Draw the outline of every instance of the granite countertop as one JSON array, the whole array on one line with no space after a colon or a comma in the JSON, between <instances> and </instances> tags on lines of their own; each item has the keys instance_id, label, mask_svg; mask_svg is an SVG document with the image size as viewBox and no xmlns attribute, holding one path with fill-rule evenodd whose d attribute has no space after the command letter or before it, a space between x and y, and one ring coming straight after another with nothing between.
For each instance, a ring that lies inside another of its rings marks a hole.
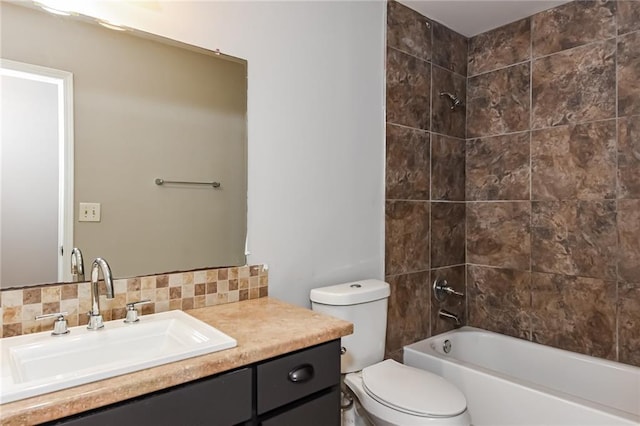
<instances>
[{"instance_id":1,"label":"granite countertop","mask_svg":"<svg viewBox=\"0 0 640 426\"><path fill-rule=\"evenodd\" d=\"M33 424L49 421L86 411L194 380L240 367L286 353L339 338L352 333L354 327L350 323L271 298L256 299L186 311L191 315L215 327L236 339L238 344L235 348L159 366L120 376L5 404L0 405L0 424L7 426Z\"/></svg>"}]
</instances>

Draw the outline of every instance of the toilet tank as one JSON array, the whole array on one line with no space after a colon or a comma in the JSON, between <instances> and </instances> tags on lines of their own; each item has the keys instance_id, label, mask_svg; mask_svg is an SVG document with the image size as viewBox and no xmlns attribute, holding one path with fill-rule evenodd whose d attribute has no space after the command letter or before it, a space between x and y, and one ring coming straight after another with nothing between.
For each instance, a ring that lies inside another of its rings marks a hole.
<instances>
[{"instance_id":1,"label":"toilet tank","mask_svg":"<svg viewBox=\"0 0 640 426\"><path fill-rule=\"evenodd\" d=\"M342 338L342 346L347 350L341 357L341 373L346 373L358 371L368 366L383 360L385 347L387 311L388 298L390 294L390 288L388 283L378 280L370 279L313 289L311 290L310 297L313 310L351 322L355 328L353 334Z\"/></svg>"}]
</instances>

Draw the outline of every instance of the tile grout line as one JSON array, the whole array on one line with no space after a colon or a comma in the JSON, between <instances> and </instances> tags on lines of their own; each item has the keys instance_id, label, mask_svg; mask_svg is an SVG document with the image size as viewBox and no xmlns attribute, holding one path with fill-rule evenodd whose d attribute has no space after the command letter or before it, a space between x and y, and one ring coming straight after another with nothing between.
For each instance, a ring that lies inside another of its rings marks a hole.
<instances>
[{"instance_id":1,"label":"tile grout line","mask_svg":"<svg viewBox=\"0 0 640 426\"><path fill-rule=\"evenodd\" d=\"M530 36L529 57L529 101L529 164L529 227L529 272L529 305L528 309L529 327L529 340L533 341L534 328L533 325L533 240L533 184L533 169L532 146L532 126L534 113L533 108L533 38L534 30L534 18L529 20L530 27L529 36Z\"/></svg>"},{"instance_id":2,"label":"tile grout line","mask_svg":"<svg viewBox=\"0 0 640 426\"><path fill-rule=\"evenodd\" d=\"M530 62L530 59L529 59L521 61L502 66L501 67L485 71L482 72L477 74L467 76L468 79L474 79L478 77L482 77L487 75L488 74L500 71L503 71L509 68L526 64Z\"/></svg>"},{"instance_id":3,"label":"tile grout line","mask_svg":"<svg viewBox=\"0 0 640 426\"><path fill-rule=\"evenodd\" d=\"M465 263L457 263L459 264L454 264L450 265L440 266L433 268L431 268L432 271L436 270L442 270L446 269L459 267L461 266L465 266Z\"/></svg>"},{"instance_id":4,"label":"tile grout line","mask_svg":"<svg viewBox=\"0 0 640 426\"><path fill-rule=\"evenodd\" d=\"M466 138L462 138L442 133L431 131L433 130L427 130L413 127L397 123L390 122L386 122L388 125L396 127L410 130L423 133L431 133L435 135L454 140L456 142L466 142ZM522 132L516 132L519 133L524 133Z\"/></svg>"},{"instance_id":5,"label":"tile grout line","mask_svg":"<svg viewBox=\"0 0 640 426\"><path fill-rule=\"evenodd\" d=\"M537 128L532 128L503 133L494 134L490 134L478 136L468 137L467 140L476 139L483 139L496 138L506 136L510 136L519 134L527 132L536 132L548 130L559 129L563 127L574 126L580 126L589 124L598 123L609 121L616 120L616 116L615 115L611 117L592 120L581 121L559 124L554 126L550 126Z\"/></svg>"},{"instance_id":6,"label":"tile grout line","mask_svg":"<svg viewBox=\"0 0 640 426\"><path fill-rule=\"evenodd\" d=\"M616 282L616 278L614 277L611 278L586 275L582 274L577 275L575 274L567 274L559 272L546 271L538 270L530 270L519 268L512 267L508 266L501 266L479 263L474 263L472 262L467 265L478 267L492 269L512 270L514 271L535 273L537 274L552 275L566 277L583 278L587 279L603 281L608 282Z\"/></svg>"},{"instance_id":7,"label":"tile grout line","mask_svg":"<svg viewBox=\"0 0 640 426\"><path fill-rule=\"evenodd\" d=\"M387 44L386 46L387 48L414 58L420 61L424 62L428 62L445 71L450 72L460 77L467 78L458 72L440 65L433 62L433 38L432 36L431 57L428 59L423 58L415 54L393 46ZM433 25L429 24L432 31Z\"/></svg>"},{"instance_id":8,"label":"tile grout line","mask_svg":"<svg viewBox=\"0 0 640 426\"><path fill-rule=\"evenodd\" d=\"M398 199L387 199L386 201L400 202L419 203L452 204L465 204L465 200L439 200L417 199L404 199L400 198ZM496 202L500 202L502 201L498 201Z\"/></svg>"},{"instance_id":9,"label":"tile grout line","mask_svg":"<svg viewBox=\"0 0 640 426\"><path fill-rule=\"evenodd\" d=\"M533 51L533 41L531 37L530 45L530 54L529 59L517 62L481 72L476 74L468 75L468 78L474 78L498 71L504 70L511 67L524 64L531 61L535 61L585 47L588 47L599 43L603 43L614 40L615 40L622 35L615 35L610 37L592 41L576 46L554 52L539 56L534 56ZM640 29L623 34L625 35L640 31ZM531 35L533 34L533 27L531 30ZM533 26L533 21L530 25Z\"/></svg>"},{"instance_id":10,"label":"tile grout line","mask_svg":"<svg viewBox=\"0 0 640 426\"><path fill-rule=\"evenodd\" d=\"M615 170L615 196L614 201L616 216L616 243L615 276L616 280L615 295L615 308L614 312L615 318L615 348L615 360L619 361L620 344L619 339L620 332L619 331L620 324L619 315L619 296L620 292L619 269L620 248L619 223L619 206L618 197L620 192L619 185L619 131L619 119L620 113L619 109L618 64L618 43L620 36L617 36L615 44L615 54L614 58L615 66L615 117L615 161L616 165ZM614 15L616 35L618 31L617 13Z\"/></svg>"},{"instance_id":11,"label":"tile grout line","mask_svg":"<svg viewBox=\"0 0 640 426\"><path fill-rule=\"evenodd\" d=\"M469 110L467 106L465 109L464 132L465 136L464 145L465 152L464 161L464 169L465 173L464 186L464 205L465 209L464 224L465 228L464 239L464 266L465 296L465 325L471 325L470 314L470 294L468 274L468 252L467 248L468 244L468 208L467 181L468 177L467 168L469 146L468 129ZM466 55L467 63L465 81L466 98L465 101L468 106L469 90L470 50L471 38L467 38L467 51Z\"/></svg>"},{"instance_id":12,"label":"tile grout line","mask_svg":"<svg viewBox=\"0 0 640 426\"><path fill-rule=\"evenodd\" d=\"M427 301L429 309L428 320L428 333L430 337L433 333L434 325L432 320L433 314L433 310L431 288L430 283L432 277L431 274L433 251L432 207L433 205L433 144L433 107L434 89L433 84L434 80L433 76L434 26L430 19L428 23L430 31L431 45L430 78L430 85L429 122L429 129L430 133L429 140L429 169L430 180L429 203L429 269L427 285L428 301Z\"/></svg>"},{"instance_id":13,"label":"tile grout line","mask_svg":"<svg viewBox=\"0 0 640 426\"><path fill-rule=\"evenodd\" d=\"M430 269L426 268L428 269L420 269L409 271L404 271L391 274L385 275L386 278L393 278L402 276L409 275L424 273L430 273Z\"/></svg>"},{"instance_id":14,"label":"tile grout line","mask_svg":"<svg viewBox=\"0 0 640 426\"><path fill-rule=\"evenodd\" d=\"M456 75L456 76L461 77L466 79L466 76L463 75L458 72L451 69L445 67L436 63L432 60L432 64L436 67L444 71L449 72Z\"/></svg>"},{"instance_id":15,"label":"tile grout line","mask_svg":"<svg viewBox=\"0 0 640 426\"><path fill-rule=\"evenodd\" d=\"M387 122L387 124L396 127L400 128L407 129L423 133L429 133L451 139L457 142L465 142L466 140L465 138L461 138L442 133L436 132L429 130L417 128L397 123Z\"/></svg>"}]
</instances>

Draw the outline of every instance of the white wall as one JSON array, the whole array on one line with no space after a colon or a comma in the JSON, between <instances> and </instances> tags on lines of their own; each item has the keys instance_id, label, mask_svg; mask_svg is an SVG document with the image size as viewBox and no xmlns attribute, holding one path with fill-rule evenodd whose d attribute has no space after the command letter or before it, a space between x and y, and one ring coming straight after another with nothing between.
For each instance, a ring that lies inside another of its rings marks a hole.
<instances>
[{"instance_id":1,"label":"white wall","mask_svg":"<svg viewBox=\"0 0 640 426\"><path fill-rule=\"evenodd\" d=\"M300 305L308 305L308 292L312 287L368 277L382 278L384 253L384 55L385 3L381 1L256 2L168 1L140 3L78 1L81 12L157 34L243 58L248 60L248 127L249 151L248 200L249 264L265 263L270 266L270 295Z\"/></svg>"}]
</instances>

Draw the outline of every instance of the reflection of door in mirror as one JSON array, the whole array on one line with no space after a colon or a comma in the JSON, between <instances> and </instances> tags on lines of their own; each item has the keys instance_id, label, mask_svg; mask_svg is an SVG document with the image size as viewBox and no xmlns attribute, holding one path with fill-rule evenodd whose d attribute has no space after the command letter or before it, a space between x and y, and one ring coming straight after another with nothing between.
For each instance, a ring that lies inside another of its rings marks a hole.
<instances>
[{"instance_id":1,"label":"reflection of door in mirror","mask_svg":"<svg viewBox=\"0 0 640 426\"><path fill-rule=\"evenodd\" d=\"M72 221L73 167L72 102L72 73L3 59L1 63L1 109L0 202L0 288L35 283L70 281L69 259L73 230Z\"/></svg>"}]
</instances>

